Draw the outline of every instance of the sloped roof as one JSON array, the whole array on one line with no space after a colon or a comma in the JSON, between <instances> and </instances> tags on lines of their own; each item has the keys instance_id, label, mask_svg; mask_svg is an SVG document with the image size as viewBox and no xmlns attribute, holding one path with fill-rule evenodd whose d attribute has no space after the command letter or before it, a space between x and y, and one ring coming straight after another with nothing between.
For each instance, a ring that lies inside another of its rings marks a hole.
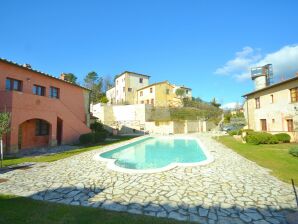
<instances>
[{"instance_id":1,"label":"sloped roof","mask_svg":"<svg viewBox=\"0 0 298 224\"><path fill-rule=\"evenodd\" d=\"M161 84L166 83L171 86L173 87L175 87L166 80L165 81L159 82L154 83L143 87L137 90L137 91L145 89L149 87Z\"/></svg>"},{"instance_id":2,"label":"sloped roof","mask_svg":"<svg viewBox=\"0 0 298 224\"><path fill-rule=\"evenodd\" d=\"M54 79L55 79L62 82L70 84L77 87L82 88L89 91L91 90L87 88L77 84L64 80L61 79L51 75L38 70L37 70L27 67L24 66L15 62L2 58L0 58L0 62L2 62L13 65L14 66L24 69L25 69L38 74L44 76Z\"/></svg>"},{"instance_id":3,"label":"sloped roof","mask_svg":"<svg viewBox=\"0 0 298 224\"><path fill-rule=\"evenodd\" d=\"M256 93L261 92L265 90L267 90L271 88L273 88L277 86L279 86L292 81L298 80L298 76L295 76L295 77L288 79L284 81L273 84L269 86L264 87L264 88L253 91L246 94L241 97L245 97Z\"/></svg>"},{"instance_id":4,"label":"sloped roof","mask_svg":"<svg viewBox=\"0 0 298 224\"><path fill-rule=\"evenodd\" d=\"M135 72L125 71L121 73L120 74L115 76L114 80L126 73L137 75L146 77L150 78L150 76L148 75L137 73Z\"/></svg>"}]
</instances>

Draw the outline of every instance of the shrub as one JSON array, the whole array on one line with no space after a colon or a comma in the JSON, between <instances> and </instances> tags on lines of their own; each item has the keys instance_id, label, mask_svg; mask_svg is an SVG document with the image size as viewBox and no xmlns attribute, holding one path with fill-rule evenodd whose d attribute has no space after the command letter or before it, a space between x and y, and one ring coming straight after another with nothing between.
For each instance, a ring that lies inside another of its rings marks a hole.
<instances>
[{"instance_id":1,"label":"shrub","mask_svg":"<svg viewBox=\"0 0 298 224\"><path fill-rule=\"evenodd\" d=\"M103 130L104 131L98 132L93 133L93 143L97 143L102 142L106 139L108 134L107 131Z\"/></svg>"},{"instance_id":2,"label":"shrub","mask_svg":"<svg viewBox=\"0 0 298 224\"><path fill-rule=\"evenodd\" d=\"M83 134L80 136L79 140L81 144L93 144L103 142L106 138L108 134L107 131L103 130L104 131L98 132Z\"/></svg>"},{"instance_id":3,"label":"shrub","mask_svg":"<svg viewBox=\"0 0 298 224\"><path fill-rule=\"evenodd\" d=\"M279 142L287 143L290 142L291 138L290 135L289 135L285 133L278 133L280 134L275 134L275 135Z\"/></svg>"},{"instance_id":4,"label":"shrub","mask_svg":"<svg viewBox=\"0 0 298 224\"><path fill-rule=\"evenodd\" d=\"M241 133L246 132L247 135L249 135L249 134L254 132L254 130L250 129L243 129L242 128Z\"/></svg>"},{"instance_id":5,"label":"shrub","mask_svg":"<svg viewBox=\"0 0 298 224\"><path fill-rule=\"evenodd\" d=\"M233 131L228 131L228 134L231 136L238 135L238 130L231 130Z\"/></svg>"},{"instance_id":6,"label":"shrub","mask_svg":"<svg viewBox=\"0 0 298 224\"><path fill-rule=\"evenodd\" d=\"M292 147L289 149L289 153L294 156L297 157L298 157L298 146L294 146L296 147Z\"/></svg>"},{"instance_id":7,"label":"shrub","mask_svg":"<svg viewBox=\"0 0 298 224\"><path fill-rule=\"evenodd\" d=\"M257 145L260 144L274 144L278 143L278 141L277 137L272 135L272 134L264 132L250 132L246 137L246 141L249 143Z\"/></svg>"},{"instance_id":8,"label":"shrub","mask_svg":"<svg viewBox=\"0 0 298 224\"><path fill-rule=\"evenodd\" d=\"M100 122L96 122L98 121L95 122L91 124L90 123L90 128L92 131L93 132L100 132L104 130L105 130L102 123Z\"/></svg>"},{"instance_id":9,"label":"shrub","mask_svg":"<svg viewBox=\"0 0 298 224\"><path fill-rule=\"evenodd\" d=\"M79 138L80 143L83 144L88 144L92 143L93 138L92 133L88 133L86 134L82 134Z\"/></svg>"}]
</instances>

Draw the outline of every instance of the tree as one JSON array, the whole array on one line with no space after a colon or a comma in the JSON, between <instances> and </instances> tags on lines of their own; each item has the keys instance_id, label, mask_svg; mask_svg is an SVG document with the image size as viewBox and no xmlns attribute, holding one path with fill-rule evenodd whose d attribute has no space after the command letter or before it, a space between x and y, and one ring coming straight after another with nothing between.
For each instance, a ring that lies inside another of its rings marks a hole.
<instances>
[{"instance_id":1,"label":"tree","mask_svg":"<svg viewBox=\"0 0 298 224\"><path fill-rule=\"evenodd\" d=\"M97 73L93 71L94 72L89 72L86 76L84 80L85 84L85 86L91 90L90 99L91 102L94 103L98 103L104 101L105 103L105 99L102 97L105 97L105 94L102 92L103 80L101 77L99 77Z\"/></svg>"},{"instance_id":2,"label":"tree","mask_svg":"<svg viewBox=\"0 0 298 224\"><path fill-rule=\"evenodd\" d=\"M1 167L2 169L3 153L3 136L9 132L10 122L10 113L6 112L0 112L0 151Z\"/></svg>"},{"instance_id":3,"label":"tree","mask_svg":"<svg viewBox=\"0 0 298 224\"><path fill-rule=\"evenodd\" d=\"M215 98L214 97L213 100L209 103L212 105L218 108L222 105L218 103L217 102Z\"/></svg>"},{"instance_id":4,"label":"tree","mask_svg":"<svg viewBox=\"0 0 298 224\"><path fill-rule=\"evenodd\" d=\"M64 76L64 80L65 80L72 83L77 84L76 80L77 82L77 77L72 73L65 73L63 74Z\"/></svg>"},{"instance_id":5,"label":"tree","mask_svg":"<svg viewBox=\"0 0 298 224\"><path fill-rule=\"evenodd\" d=\"M181 88L178 88L178 90L177 88L175 92L178 97L182 98L185 94L185 90Z\"/></svg>"}]
</instances>

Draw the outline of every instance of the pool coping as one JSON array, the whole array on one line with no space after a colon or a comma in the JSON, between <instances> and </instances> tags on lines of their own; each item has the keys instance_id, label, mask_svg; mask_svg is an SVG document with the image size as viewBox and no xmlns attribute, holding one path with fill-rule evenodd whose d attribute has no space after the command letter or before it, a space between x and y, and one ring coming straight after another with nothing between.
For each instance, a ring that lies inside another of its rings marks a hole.
<instances>
[{"instance_id":1,"label":"pool coping","mask_svg":"<svg viewBox=\"0 0 298 224\"><path fill-rule=\"evenodd\" d=\"M214 161L214 158L206 147L201 141L198 136L188 135L179 134L177 135L171 135L167 136L163 135L147 135L135 138L131 140L130 140L110 146L100 152L95 154L92 159L106 163L106 167L111 170L123 173L132 174L144 174L157 173L161 172L168 171L177 167L189 167L201 165L206 165ZM149 169L143 170L139 170L131 169L120 167L115 164L116 159L104 158L100 156L100 155L104 153L118 148L135 142L143 139L150 138L150 137L167 138L177 138L192 139L196 140L206 157L206 159L205 160L193 163L171 163L164 167L160 168Z\"/></svg>"}]
</instances>

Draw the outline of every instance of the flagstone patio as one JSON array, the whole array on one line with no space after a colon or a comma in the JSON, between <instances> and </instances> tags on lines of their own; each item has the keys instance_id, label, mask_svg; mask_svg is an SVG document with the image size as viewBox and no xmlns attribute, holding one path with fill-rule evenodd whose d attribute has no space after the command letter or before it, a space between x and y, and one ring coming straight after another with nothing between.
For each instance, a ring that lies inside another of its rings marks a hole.
<instances>
[{"instance_id":1,"label":"flagstone patio","mask_svg":"<svg viewBox=\"0 0 298 224\"><path fill-rule=\"evenodd\" d=\"M147 174L131 174L112 171L106 168L106 164L93 158L100 150L91 151L51 163L41 163L35 164L29 169L19 169L0 174L0 179L8 179L0 184L0 193L31 197L38 200L44 200L74 205L98 207L110 210L121 211L137 214L171 218L179 220L192 221L202 223L253 223L257 224L268 223L286 223L285 218L288 209L295 209L295 199L291 185L282 182L270 175L269 171L244 158L212 139L210 135L202 134L197 135L214 157L214 162L207 165L191 167L177 167L171 170L159 173Z\"/></svg>"}]
</instances>

